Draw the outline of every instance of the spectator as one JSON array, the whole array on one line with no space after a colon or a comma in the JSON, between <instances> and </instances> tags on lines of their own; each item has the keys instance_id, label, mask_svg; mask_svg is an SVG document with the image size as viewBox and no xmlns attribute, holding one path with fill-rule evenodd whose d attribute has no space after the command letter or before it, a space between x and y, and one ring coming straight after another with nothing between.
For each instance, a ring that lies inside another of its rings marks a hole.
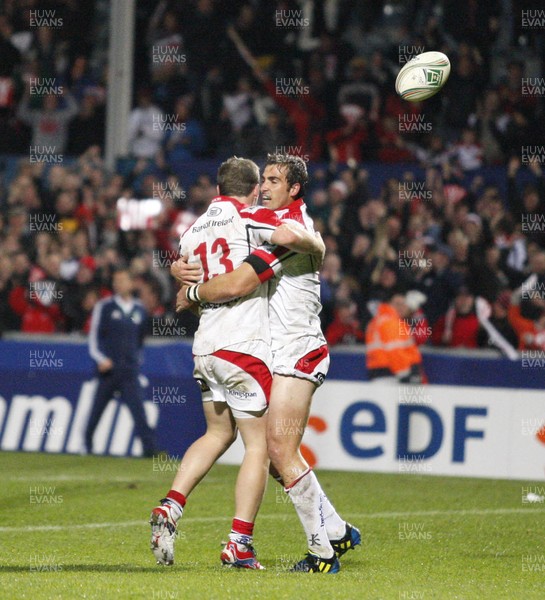
<instances>
[{"instance_id":1,"label":"spectator","mask_svg":"<svg viewBox=\"0 0 545 600\"><path fill-rule=\"evenodd\" d=\"M518 348L522 350L545 350L545 311L538 306L534 306L534 310L523 315L521 304L521 298L528 293L528 284L524 285L512 293L511 300L511 305L508 310L508 320L518 336ZM538 291L538 299L542 300L543 292L541 292L541 299Z\"/></svg>"},{"instance_id":2,"label":"spectator","mask_svg":"<svg viewBox=\"0 0 545 600\"><path fill-rule=\"evenodd\" d=\"M478 70L477 64L472 57L465 55L458 58L453 67L448 87L445 90L445 98L447 105L445 116L446 123L449 128L451 140L456 130L462 128L466 125L471 114L475 111L479 88L482 84Z\"/></svg>"},{"instance_id":3,"label":"spectator","mask_svg":"<svg viewBox=\"0 0 545 600\"><path fill-rule=\"evenodd\" d=\"M520 304L523 316L530 318L537 318L545 308L545 251L538 251L533 254L530 259L530 266L531 274L522 285L522 298Z\"/></svg>"},{"instance_id":4,"label":"spectator","mask_svg":"<svg viewBox=\"0 0 545 600\"><path fill-rule=\"evenodd\" d=\"M382 162L392 163L399 162L410 162L413 157L412 153L399 131L399 124L392 116L384 116L377 129L378 144L379 146L377 158Z\"/></svg>"},{"instance_id":5,"label":"spectator","mask_svg":"<svg viewBox=\"0 0 545 600\"><path fill-rule=\"evenodd\" d=\"M508 115L501 111L500 100L497 90L490 89L485 92L484 98L477 100L477 111L471 114L468 120L468 125L477 132L482 148L483 158L487 164L497 164L501 162L504 157L498 138L497 132L501 131L507 122Z\"/></svg>"},{"instance_id":6,"label":"spectator","mask_svg":"<svg viewBox=\"0 0 545 600\"><path fill-rule=\"evenodd\" d=\"M188 57L187 61L195 70L199 76L203 76L210 65L217 61L217 40L221 40L224 35L224 25L218 11L218 6L215 6L213 0L198 0L194 5L193 9L186 21L188 25L184 31L184 35L187 41L187 45Z\"/></svg>"},{"instance_id":7,"label":"spectator","mask_svg":"<svg viewBox=\"0 0 545 600\"><path fill-rule=\"evenodd\" d=\"M481 146L477 143L476 131L466 126L462 131L461 139L455 144L452 153L461 169L464 171L473 171L481 168L483 161L483 152Z\"/></svg>"},{"instance_id":8,"label":"spectator","mask_svg":"<svg viewBox=\"0 0 545 600\"><path fill-rule=\"evenodd\" d=\"M328 327L325 333L326 339L329 345L364 343L365 339L365 333L360 329L360 324L357 318L357 307L356 303L350 300L340 300L335 305L335 317L332 323Z\"/></svg>"},{"instance_id":9,"label":"spectator","mask_svg":"<svg viewBox=\"0 0 545 600\"><path fill-rule=\"evenodd\" d=\"M151 92L149 89L140 89L138 93L138 106L132 110L129 119L129 141L131 154L136 158L151 159L155 157L158 151L164 135L165 127L165 117L159 108L152 103Z\"/></svg>"},{"instance_id":10,"label":"spectator","mask_svg":"<svg viewBox=\"0 0 545 600\"><path fill-rule=\"evenodd\" d=\"M348 65L348 80L340 87L338 95L338 104L341 108L341 114L343 106L358 106L362 109L362 113L369 113L369 119L373 122L377 120L380 104L379 90L377 86L373 81L373 77L368 69L368 63L366 59L358 56L353 58Z\"/></svg>"},{"instance_id":11,"label":"spectator","mask_svg":"<svg viewBox=\"0 0 545 600\"><path fill-rule=\"evenodd\" d=\"M191 116L190 106L191 100L188 98L179 98L176 103L175 110L175 119L169 125L162 144L163 148L164 158L169 168L173 172L181 172L183 168L183 164L197 157L204 151L205 145L204 131L198 121Z\"/></svg>"},{"instance_id":12,"label":"spectator","mask_svg":"<svg viewBox=\"0 0 545 600\"><path fill-rule=\"evenodd\" d=\"M425 344L429 339L431 335L431 328L427 319L421 307L426 301L426 295L417 290L410 290L405 296L405 300L407 307L407 313L404 319L415 341L418 346Z\"/></svg>"},{"instance_id":13,"label":"spectator","mask_svg":"<svg viewBox=\"0 0 545 600\"><path fill-rule=\"evenodd\" d=\"M0 337L5 330L16 330L20 328L20 320L17 314L13 310L9 302L10 295L14 285L14 261L12 256L4 255L0 257Z\"/></svg>"},{"instance_id":14,"label":"spectator","mask_svg":"<svg viewBox=\"0 0 545 600\"><path fill-rule=\"evenodd\" d=\"M21 331L27 333L52 333L64 331L64 317L61 307L61 302L66 292L62 284L59 271L61 258L58 254L50 253L42 261L43 267L34 267L29 274L28 284L22 284L12 289L8 299L12 311L21 318Z\"/></svg>"},{"instance_id":15,"label":"spectator","mask_svg":"<svg viewBox=\"0 0 545 600\"><path fill-rule=\"evenodd\" d=\"M174 327L168 327L169 322L172 326L176 320L174 313L166 309L161 300L162 292L161 285L153 276L145 274L137 285L139 297L148 315L146 320L145 329L145 335L151 336L158 335L156 331L164 331L163 335L173 335L170 330L174 331Z\"/></svg>"},{"instance_id":16,"label":"spectator","mask_svg":"<svg viewBox=\"0 0 545 600\"><path fill-rule=\"evenodd\" d=\"M427 295L427 301L424 307L424 311L432 327L439 318L446 313L457 288L461 284L462 278L453 272L450 266L452 255L452 250L447 246L440 244L431 248L431 271L424 278L421 283L422 291Z\"/></svg>"},{"instance_id":17,"label":"spectator","mask_svg":"<svg viewBox=\"0 0 545 600\"><path fill-rule=\"evenodd\" d=\"M335 252L327 252L322 267L320 281L320 291L322 306L322 318L326 328L333 321L334 317L335 294L340 284L343 275L342 270L342 262L340 256Z\"/></svg>"},{"instance_id":18,"label":"spectator","mask_svg":"<svg viewBox=\"0 0 545 600\"><path fill-rule=\"evenodd\" d=\"M250 82L247 77L240 77L236 84L236 89L231 93L224 94L223 101L223 108L228 119L231 125L231 130L236 134L240 134L242 130L252 124L254 120L253 104L254 96Z\"/></svg>"},{"instance_id":19,"label":"spectator","mask_svg":"<svg viewBox=\"0 0 545 600\"><path fill-rule=\"evenodd\" d=\"M90 95L94 97L98 103L104 101L105 97L105 90L100 87L90 71L87 57L82 55L77 55L74 60L67 75L67 84L77 102L81 103L85 97Z\"/></svg>"},{"instance_id":20,"label":"spectator","mask_svg":"<svg viewBox=\"0 0 545 600\"><path fill-rule=\"evenodd\" d=\"M21 63L21 53L13 44L11 39L13 32L13 27L6 15L0 15L0 56L2 56L0 63L0 153L10 152L11 140L15 138L15 133L13 125L13 117L16 105L17 86L14 76L15 69Z\"/></svg>"},{"instance_id":21,"label":"spectator","mask_svg":"<svg viewBox=\"0 0 545 600\"><path fill-rule=\"evenodd\" d=\"M79 156L83 154L91 147L97 146L104 149L105 115L104 106L99 104L97 97L92 92L87 91L82 98L78 114L70 121L68 132L68 142L67 153L73 156Z\"/></svg>"},{"instance_id":22,"label":"spectator","mask_svg":"<svg viewBox=\"0 0 545 600\"><path fill-rule=\"evenodd\" d=\"M149 22L146 40L149 47L150 69L153 73L160 71L168 64L180 59L176 58L183 56L183 38L181 34L181 27L177 13L168 7L168 2L161 0L158 4Z\"/></svg>"},{"instance_id":23,"label":"spectator","mask_svg":"<svg viewBox=\"0 0 545 600\"><path fill-rule=\"evenodd\" d=\"M475 308L475 298L467 286L462 286L457 291L453 306L433 325L432 340L433 344L442 346L453 347L477 348L479 340L478 336L479 328L479 322L476 315Z\"/></svg>"},{"instance_id":24,"label":"spectator","mask_svg":"<svg viewBox=\"0 0 545 600\"><path fill-rule=\"evenodd\" d=\"M357 104L343 104L340 109L340 114L344 122L342 126L330 132L326 135L330 158L333 162L337 163L348 164L361 162L363 155L363 145L369 143L369 131L367 126L365 109Z\"/></svg>"},{"instance_id":25,"label":"spectator","mask_svg":"<svg viewBox=\"0 0 545 600\"><path fill-rule=\"evenodd\" d=\"M397 271L395 267L392 263L388 263L381 266L381 261L379 261L371 277L371 282L374 283L369 289L367 296L368 298L383 301L393 293L399 290L400 286L399 284Z\"/></svg>"},{"instance_id":26,"label":"spectator","mask_svg":"<svg viewBox=\"0 0 545 600\"><path fill-rule=\"evenodd\" d=\"M482 347L497 347L502 353L514 358L517 356L515 350L518 346L518 337L508 318L508 312L510 305L511 293L507 290L503 290L497 297L491 306L486 303L488 309L484 315L480 314L478 303L477 306L477 313L481 327L478 333L478 345ZM477 297L477 303L482 300ZM491 326L487 328L487 322Z\"/></svg>"},{"instance_id":27,"label":"spectator","mask_svg":"<svg viewBox=\"0 0 545 600\"><path fill-rule=\"evenodd\" d=\"M23 100L19 106L16 116L32 127L32 145L36 148L35 153L46 153L63 154L66 149L68 138L68 125L72 118L77 114L78 106L74 98L68 92L63 95L65 106L60 106L58 95L50 93L43 96L42 109L32 109L29 107L30 93L27 87Z\"/></svg>"}]
</instances>

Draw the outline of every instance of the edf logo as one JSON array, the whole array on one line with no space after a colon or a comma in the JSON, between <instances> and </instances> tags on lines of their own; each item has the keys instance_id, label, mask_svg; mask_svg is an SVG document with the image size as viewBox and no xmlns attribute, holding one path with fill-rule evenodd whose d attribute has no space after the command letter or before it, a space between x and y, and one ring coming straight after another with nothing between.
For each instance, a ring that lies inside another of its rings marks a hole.
<instances>
[{"instance_id":1,"label":"edf logo","mask_svg":"<svg viewBox=\"0 0 545 600\"><path fill-rule=\"evenodd\" d=\"M438 452L442 445L444 437L444 427L441 417L438 412L428 406L416 405L400 405L398 411L398 424L396 458L413 459L428 459L432 457ZM354 435L358 433L377 434L386 433L387 427L385 415L382 409L375 403L368 401L359 401L349 406L343 414L341 422L341 442L345 450L354 457L366 459L376 458L384 454L383 445L370 443L365 445L356 443ZM484 439L484 429L470 429L467 422L470 416L487 417L487 407L465 407L459 406L454 408L452 451L452 462L463 463L465 458L466 444L468 439ZM414 449L409 447L409 438L411 419L413 415L426 418L429 422L431 433L429 440L424 448ZM366 415L366 425L359 424L362 415Z\"/></svg>"}]
</instances>

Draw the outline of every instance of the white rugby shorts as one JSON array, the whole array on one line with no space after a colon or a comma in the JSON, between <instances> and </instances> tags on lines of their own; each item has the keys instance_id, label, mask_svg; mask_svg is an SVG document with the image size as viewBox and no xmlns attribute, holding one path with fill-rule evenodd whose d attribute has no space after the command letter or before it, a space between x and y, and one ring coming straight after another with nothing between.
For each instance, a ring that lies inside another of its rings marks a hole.
<instances>
[{"instance_id":1,"label":"white rugby shorts","mask_svg":"<svg viewBox=\"0 0 545 600\"><path fill-rule=\"evenodd\" d=\"M217 351L212 354L194 357L194 376L201 389L203 402L215 401L227 403L235 417L240 418L259 416L268 406L272 381L272 355L270 347L264 341L258 340L237 344Z\"/></svg>"},{"instance_id":2,"label":"white rugby shorts","mask_svg":"<svg viewBox=\"0 0 545 600\"><path fill-rule=\"evenodd\" d=\"M278 349L273 354L273 373L286 376L291 376L308 380L312 382L318 387L323 383L329 369L330 362L330 358L327 344L323 338L319 338L315 336L304 336L290 342Z\"/></svg>"}]
</instances>

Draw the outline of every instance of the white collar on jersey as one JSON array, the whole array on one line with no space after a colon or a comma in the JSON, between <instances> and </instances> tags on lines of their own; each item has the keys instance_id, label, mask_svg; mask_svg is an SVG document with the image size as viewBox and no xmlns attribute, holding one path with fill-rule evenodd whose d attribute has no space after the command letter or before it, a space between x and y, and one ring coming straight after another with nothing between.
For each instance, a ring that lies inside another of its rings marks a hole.
<instances>
[{"instance_id":1,"label":"white collar on jersey","mask_svg":"<svg viewBox=\"0 0 545 600\"><path fill-rule=\"evenodd\" d=\"M124 300L121 296L116 294L114 297L114 301L119 305L122 310L126 315L130 313L133 309L135 305L135 301L131 298L130 300Z\"/></svg>"}]
</instances>

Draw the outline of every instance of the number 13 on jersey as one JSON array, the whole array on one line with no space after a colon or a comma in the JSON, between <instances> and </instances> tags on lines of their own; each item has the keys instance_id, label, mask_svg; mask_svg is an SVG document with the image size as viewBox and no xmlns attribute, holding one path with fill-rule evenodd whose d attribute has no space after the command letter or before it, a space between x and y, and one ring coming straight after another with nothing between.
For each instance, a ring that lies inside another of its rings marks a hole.
<instances>
[{"instance_id":1,"label":"number 13 on jersey","mask_svg":"<svg viewBox=\"0 0 545 600\"><path fill-rule=\"evenodd\" d=\"M233 271L234 267L232 261L228 258L230 253L229 246L225 238L218 238L212 242L209 249L207 242L203 242L196 247L193 254L200 259L204 273L203 278L203 282L207 281L211 278L217 275ZM223 266L223 269L219 266Z\"/></svg>"}]
</instances>

